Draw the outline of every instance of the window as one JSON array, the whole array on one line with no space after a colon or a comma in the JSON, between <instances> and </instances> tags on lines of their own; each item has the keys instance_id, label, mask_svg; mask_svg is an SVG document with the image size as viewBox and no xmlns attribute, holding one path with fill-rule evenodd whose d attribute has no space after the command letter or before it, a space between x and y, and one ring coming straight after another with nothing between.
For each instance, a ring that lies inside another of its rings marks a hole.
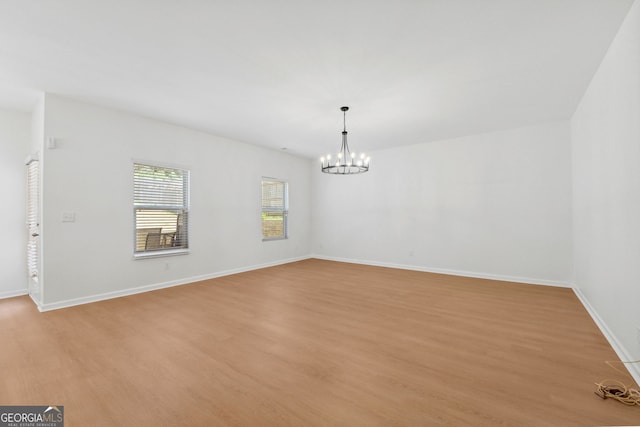
<instances>
[{"instance_id":1,"label":"window","mask_svg":"<svg viewBox=\"0 0 640 427\"><path fill-rule=\"evenodd\" d=\"M287 239L288 235L287 217L288 215L288 195L287 182L269 178L262 178L262 206L261 210L262 236L263 240Z\"/></svg>"},{"instance_id":2,"label":"window","mask_svg":"<svg viewBox=\"0 0 640 427\"><path fill-rule=\"evenodd\" d=\"M134 163L134 189L135 255L156 254L186 252L188 246L189 171L176 168L157 166L146 164Z\"/></svg>"},{"instance_id":3,"label":"window","mask_svg":"<svg viewBox=\"0 0 640 427\"><path fill-rule=\"evenodd\" d=\"M27 164L27 195L26 216L28 233L27 248L27 266L29 278L29 294L38 301L40 301L39 269L39 249L40 245L39 232L39 219L40 215L39 204L40 191L39 190L39 162L36 158L31 158Z\"/></svg>"}]
</instances>

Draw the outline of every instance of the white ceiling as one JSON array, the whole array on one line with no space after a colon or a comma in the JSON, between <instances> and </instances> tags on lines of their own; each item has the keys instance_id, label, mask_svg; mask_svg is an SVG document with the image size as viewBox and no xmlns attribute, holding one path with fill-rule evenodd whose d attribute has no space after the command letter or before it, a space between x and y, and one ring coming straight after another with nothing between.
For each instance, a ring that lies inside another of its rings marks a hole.
<instances>
[{"instance_id":1,"label":"white ceiling","mask_svg":"<svg viewBox=\"0 0 640 427\"><path fill-rule=\"evenodd\" d=\"M48 92L136 113L239 140L311 157L338 150L342 120L339 106L350 105L347 122L351 149L360 152L520 126L570 117L633 1L629 0L232 0L223 1L127 0L0 0L0 107L30 111L39 92Z\"/></svg>"}]
</instances>

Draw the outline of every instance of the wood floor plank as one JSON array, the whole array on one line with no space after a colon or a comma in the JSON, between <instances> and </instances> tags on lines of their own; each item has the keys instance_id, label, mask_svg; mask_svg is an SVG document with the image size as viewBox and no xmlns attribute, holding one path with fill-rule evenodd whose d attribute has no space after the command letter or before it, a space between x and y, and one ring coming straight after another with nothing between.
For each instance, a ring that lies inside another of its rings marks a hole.
<instances>
[{"instance_id":1,"label":"wood floor plank","mask_svg":"<svg viewBox=\"0 0 640 427\"><path fill-rule=\"evenodd\" d=\"M347 426L404 425L462 425L567 426L640 424L640 407L630 407L594 396L594 382L613 377L637 387L630 379L614 372L602 362L617 357L570 289L528 285L316 260L308 260L192 284L40 314L27 296L0 300L0 405L63 404L68 426L215 425L342 425Z\"/></svg>"}]
</instances>

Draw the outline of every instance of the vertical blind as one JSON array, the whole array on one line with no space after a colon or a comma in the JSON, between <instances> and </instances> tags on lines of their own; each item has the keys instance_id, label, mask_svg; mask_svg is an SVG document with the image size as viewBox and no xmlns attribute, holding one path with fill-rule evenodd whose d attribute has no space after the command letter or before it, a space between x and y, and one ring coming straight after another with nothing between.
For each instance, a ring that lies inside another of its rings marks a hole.
<instances>
[{"instance_id":1,"label":"vertical blind","mask_svg":"<svg viewBox=\"0 0 640 427\"><path fill-rule=\"evenodd\" d=\"M27 252L27 265L29 277L36 283L38 282L39 225L39 163L36 159L27 164L27 194L26 217L28 233Z\"/></svg>"},{"instance_id":2,"label":"vertical blind","mask_svg":"<svg viewBox=\"0 0 640 427\"><path fill-rule=\"evenodd\" d=\"M189 197L189 171L181 169L134 163L134 203L135 237L135 252L139 253L188 248L188 219Z\"/></svg>"},{"instance_id":3,"label":"vertical blind","mask_svg":"<svg viewBox=\"0 0 640 427\"><path fill-rule=\"evenodd\" d=\"M288 235L288 227L287 223L288 211L288 194L287 184L285 181L263 178L262 183L262 206L261 210L262 232L262 238L265 240L286 238Z\"/></svg>"}]
</instances>

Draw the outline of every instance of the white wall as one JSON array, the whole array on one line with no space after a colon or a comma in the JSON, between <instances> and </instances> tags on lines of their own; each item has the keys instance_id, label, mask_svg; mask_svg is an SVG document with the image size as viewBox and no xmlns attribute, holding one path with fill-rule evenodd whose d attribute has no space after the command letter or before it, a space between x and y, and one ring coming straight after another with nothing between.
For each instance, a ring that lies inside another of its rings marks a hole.
<instances>
[{"instance_id":1,"label":"white wall","mask_svg":"<svg viewBox=\"0 0 640 427\"><path fill-rule=\"evenodd\" d=\"M570 130L568 121L560 121L522 128L373 152L370 173L354 176L329 176L314 170L312 177L312 208L313 251L322 257L359 260L374 264L408 266L424 270L550 284L567 285L571 277L571 235ZM316 161L314 169L321 168Z\"/></svg>"},{"instance_id":2,"label":"white wall","mask_svg":"<svg viewBox=\"0 0 640 427\"><path fill-rule=\"evenodd\" d=\"M308 192L310 175L308 160L125 113L86 104L47 94L45 106L45 137L55 137L59 147L45 152L43 170L45 189L43 211L44 309L90 300L96 296L109 296L145 286L188 281L221 273L308 256L309 252L310 201ZM180 165L191 170L190 255L133 260L132 159ZM290 207L289 223L290 239L262 243L260 223L261 176L280 177L289 181ZM62 223L62 211L76 212L76 222Z\"/></svg>"},{"instance_id":3,"label":"white wall","mask_svg":"<svg viewBox=\"0 0 640 427\"><path fill-rule=\"evenodd\" d=\"M25 294L27 290L26 247L27 234L25 224L25 158L29 152L30 114L0 110L0 183L0 198L2 205L0 212L0 222L2 226L2 243L0 247L0 298Z\"/></svg>"},{"instance_id":4,"label":"white wall","mask_svg":"<svg viewBox=\"0 0 640 427\"><path fill-rule=\"evenodd\" d=\"M640 328L640 3L636 0L584 96L572 119L572 144L574 211L574 257L575 283L608 332L621 357L640 358L640 344L636 338L636 328ZM636 367L636 378L640 378L640 368Z\"/></svg>"}]
</instances>

